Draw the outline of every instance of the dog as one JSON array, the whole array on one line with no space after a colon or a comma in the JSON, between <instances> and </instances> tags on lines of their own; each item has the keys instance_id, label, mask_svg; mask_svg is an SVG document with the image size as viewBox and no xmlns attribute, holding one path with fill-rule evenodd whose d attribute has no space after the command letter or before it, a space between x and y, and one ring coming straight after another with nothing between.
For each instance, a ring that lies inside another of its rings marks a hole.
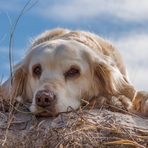
<instances>
[{"instance_id":1,"label":"dog","mask_svg":"<svg viewBox=\"0 0 148 148\"><path fill-rule=\"evenodd\" d=\"M148 93L143 91L137 91L129 80L126 69L119 51L109 42L98 36L89 32L79 31L73 31L66 29L58 28L47 31L38 36L33 42L26 54L20 62L15 65L12 77L2 84L1 88L3 96L7 101L11 98L22 98L23 100L31 103L29 108L32 113L36 115L46 116L55 116L60 113L68 111L68 108L77 109L83 104L82 101L86 99L89 103L94 97L98 99L102 96L106 97L109 101L114 96L119 99L128 111L134 113L146 116L148 116Z\"/></svg>"}]
</instances>

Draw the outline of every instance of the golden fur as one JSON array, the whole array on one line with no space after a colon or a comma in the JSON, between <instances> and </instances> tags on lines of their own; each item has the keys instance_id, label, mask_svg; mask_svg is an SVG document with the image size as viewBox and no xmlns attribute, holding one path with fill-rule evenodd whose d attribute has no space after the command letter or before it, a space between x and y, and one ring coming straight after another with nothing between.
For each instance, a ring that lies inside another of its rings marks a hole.
<instances>
[{"instance_id":1,"label":"golden fur","mask_svg":"<svg viewBox=\"0 0 148 148\"><path fill-rule=\"evenodd\" d=\"M66 111L70 107L76 109L81 105L81 101L86 97L89 102L94 97L98 97L102 96L110 99L114 96L119 99L128 111L143 115L148 116L148 94L145 92L137 92L128 79L126 69L121 56L118 50L113 47L111 43L94 34L88 32L78 31L72 31L65 29L55 29L43 33L36 38L28 52L22 60L15 67L15 68L12 80L12 88L10 84L10 79L5 82L2 86L2 92L6 99L11 98L16 98L21 96L24 101L29 101L32 103L30 109L34 114L40 114L45 111L44 108L40 107L36 105L35 96L37 92L44 89L51 90L57 95L57 100L55 104L50 108L46 108L47 113L50 109L50 115L56 115L57 113ZM72 65L80 68L80 75L71 79L65 80L62 74ZM34 78L31 71L33 67L37 62L43 67L42 72L40 79Z\"/></svg>"}]
</instances>

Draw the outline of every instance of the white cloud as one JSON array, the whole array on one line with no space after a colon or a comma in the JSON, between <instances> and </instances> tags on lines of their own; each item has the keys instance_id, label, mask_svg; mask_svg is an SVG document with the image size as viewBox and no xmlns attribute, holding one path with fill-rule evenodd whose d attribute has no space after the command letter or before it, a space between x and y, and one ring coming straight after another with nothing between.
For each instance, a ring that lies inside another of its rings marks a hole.
<instances>
[{"instance_id":1,"label":"white cloud","mask_svg":"<svg viewBox=\"0 0 148 148\"><path fill-rule=\"evenodd\" d=\"M121 19L125 21L134 21L147 20L148 18L148 1L146 0L140 0L142 1L136 0L89 0L67 0L59 1L51 6L50 1L45 0L47 1L41 2L40 0L40 4L37 11L36 12L45 17L59 20L72 21L80 20L83 18L94 18L98 16L104 17L102 16L106 15L110 15L116 18Z\"/></svg>"},{"instance_id":2,"label":"white cloud","mask_svg":"<svg viewBox=\"0 0 148 148\"><path fill-rule=\"evenodd\" d=\"M115 18L120 19L126 21L135 21L148 20L148 1L146 0L140 0L142 1L136 0L65 0L57 1L45 0L43 1L39 0L37 5L34 6L31 11L34 15L39 15L46 18L50 19L51 18L56 20L69 21L78 21L84 18L85 19L95 18L101 16L99 17L104 17L105 15L109 15ZM7 0L1 0L0 3L0 11L3 10L1 11L8 12L6 11L14 12L19 10L20 11L27 2L27 0L23 1L19 0L11 0L13 1ZM32 0L30 4L30 5L37 1L36 0Z\"/></svg>"},{"instance_id":3,"label":"white cloud","mask_svg":"<svg viewBox=\"0 0 148 148\"><path fill-rule=\"evenodd\" d=\"M142 34L137 33L129 35L118 39L119 40L112 40L113 44L118 48L123 56L123 58L126 64L130 79L137 88L140 89L148 90L148 34Z\"/></svg>"}]
</instances>

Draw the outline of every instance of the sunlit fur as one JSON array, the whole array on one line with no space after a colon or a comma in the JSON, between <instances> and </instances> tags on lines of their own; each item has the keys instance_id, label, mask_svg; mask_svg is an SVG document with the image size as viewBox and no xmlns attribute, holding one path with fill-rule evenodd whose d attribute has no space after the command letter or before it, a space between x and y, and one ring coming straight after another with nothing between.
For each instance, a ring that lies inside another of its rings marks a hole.
<instances>
[{"instance_id":1,"label":"sunlit fur","mask_svg":"<svg viewBox=\"0 0 148 148\"><path fill-rule=\"evenodd\" d=\"M31 102L30 111L35 114L37 114L45 110L36 105L35 96L38 91L46 89L53 91L56 96L57 101L52 111L56 114L60 112L64 112L68 110L68 108L77 109L80 107L82 98L87 98L88 102L94 97L101 96L105 96L111 98L110 96L117 96L123 95L132 103L132 101L135 97L136 91L129 81L127 76L126 69L123 63L121 56L117 50L107 41L94 34L88 32L76 31L72 31L64 29L57 29L45 32L39 36L35 39L27 53L21 61L16 65L14 69L13 81L11 90L10 87L10 79L3 84L2 89L6 99L10 98L10 94L15 97L20 96L22 97L24 101L28 101ZM76 78L72 79L65 80L64 76L64 72L68 70L72 65L80 67L80 76ZM36 64L40 64L42 68L42 73L40 78L35 78L32 73L32 67ZM147 105L145 111L141 111L147 115ZM134 107L131 105L129 110L132 111ZM9 88L9 93L6 93Z\"/></svg>"}]
</instances>

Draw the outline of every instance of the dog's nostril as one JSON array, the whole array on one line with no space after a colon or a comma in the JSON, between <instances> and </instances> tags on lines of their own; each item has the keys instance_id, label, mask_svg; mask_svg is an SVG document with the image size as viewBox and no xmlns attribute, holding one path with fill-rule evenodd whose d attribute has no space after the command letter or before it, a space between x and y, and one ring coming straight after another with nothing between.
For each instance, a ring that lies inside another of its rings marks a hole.
<instances>
[{"instance_id":1,"label":"dog's nostril","mask_svg":"<svg viewBox=\"0 0 148 148\"><path fill-rule=\"evenodd\" d=\"M37 102L41 102L41 99L39 98L37 98Z\"/></svg>"},{"instance_id":2,"label":"dog's nostril","mask_svg":"<svg viewBox=\"0 0 148 148\"><path fill-rule=\"evenodd\" d=\"M45 98L45 102L48 103L49 102L49 98Z\"/></svg>"}]
</instances>

